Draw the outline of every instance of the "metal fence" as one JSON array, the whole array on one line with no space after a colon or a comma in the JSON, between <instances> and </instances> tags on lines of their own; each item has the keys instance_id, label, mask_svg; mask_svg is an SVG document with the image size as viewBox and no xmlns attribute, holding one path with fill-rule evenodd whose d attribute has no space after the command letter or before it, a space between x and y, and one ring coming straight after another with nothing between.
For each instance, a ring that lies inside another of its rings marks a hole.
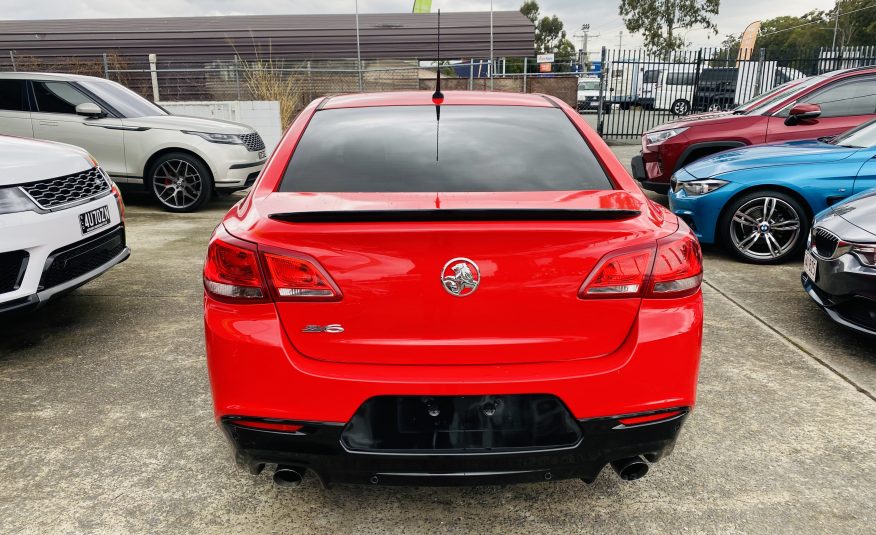
<instances>
[{"instance_id":1,"label":"metal fence","mask_svg":"<svg viewBox=\"0 0 876 535\"><path fill-rule=\"evenodd\" d=\"M876 64L876 46L800 51L780 51L760 49L738 51L734 50L705 48L697 50L675 52L667 56L649 55L640 50L602 50L600 80L598 97L590 97L586 107L598 114L598 131L604 138L637 138L648 129L687 114L731 109L786 82L835 70Z\"/></svg>"}]
</instances>

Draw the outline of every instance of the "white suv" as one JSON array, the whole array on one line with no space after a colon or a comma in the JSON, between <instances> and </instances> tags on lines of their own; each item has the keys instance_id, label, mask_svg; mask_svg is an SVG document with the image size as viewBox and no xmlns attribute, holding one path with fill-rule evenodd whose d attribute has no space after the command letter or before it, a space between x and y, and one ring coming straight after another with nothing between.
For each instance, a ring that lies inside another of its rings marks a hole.
<instances>
[{"instance_id":1,"label":"white suv","mask_svg":"<svg viewBox=\"0 0 876 535\"><path fill-rule=\"evenodd\" d=\"M260 135L248 126L219 120L174 116L121 85L105 79L78 75L6 72L0 74L0 133L63 142L83 147L93 155L116 182L143 184L166 210L177 212L195 211L208 200L214 190L229 192L250 187L266 161L265 147Z\"/></svg>"},{"instance_id":2,"label":"white suv","mask_svg":"<svg viewBox=\"0 0 876 535\"><path fill-rule=\"evenodd\" d=\"M0 136L0 312L17 311L36 308L50 299L78 287L128 258L130 252L126 245L122 201L118 190L92 157L81 148L63 144L4 136Z\"/></svg>"}]
</instances>

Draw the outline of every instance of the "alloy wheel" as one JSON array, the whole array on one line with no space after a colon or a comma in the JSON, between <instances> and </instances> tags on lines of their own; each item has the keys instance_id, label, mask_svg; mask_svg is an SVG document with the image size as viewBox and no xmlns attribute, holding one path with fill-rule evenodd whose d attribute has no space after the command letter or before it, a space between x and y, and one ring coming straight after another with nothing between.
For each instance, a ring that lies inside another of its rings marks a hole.
<instances>
[{"instance_id":1,"label":"alloy wheel","mask_svg":"<svg viewBox=\"0 0 876 535\"><path fill-rule=\"evenodd\" d=\"M203 178L196 168L189 162L179 159L171 159L162 163L155 171L152 182L154 192L159 201L171 208L182 209L188 208L196 203L201 194L203 186Z\"/></svg>"},{"instance_id":2,"label":"alloy wheel","mask_svg":"<svg viewBox=\"0 0 876 535\"><path fill-rule=\"evenodd\" d=\"M689 105L686 101L682 100L676 100L672 107L673 114L681 116L686 115L689 111Z\"/></svg>"},{"instance_id":3,"label":"alloy wheel","mask_svg":"<svg viewBox=\"0 0 876 535\"><path fill-rule=\"evenodd\" d=\"M777 259L785 255L794 248L800 235L801 224L800 216L791 205L779 198L767 196L753 199L740 206L733 216L731 222L730 237L734 247L745 256L756 260Z\"/></svg>"}]
</instances>

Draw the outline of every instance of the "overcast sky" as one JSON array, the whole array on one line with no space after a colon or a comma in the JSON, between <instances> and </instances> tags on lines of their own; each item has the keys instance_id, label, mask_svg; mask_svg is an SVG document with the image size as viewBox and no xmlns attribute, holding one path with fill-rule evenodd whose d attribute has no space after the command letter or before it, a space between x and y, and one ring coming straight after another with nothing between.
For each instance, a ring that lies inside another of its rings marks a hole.
<instances>
[{"instance_id":1,"label":"overcast sky","mask_svg":"<svg viewBox=\"0 0 876 535\"><path fill-rule=\"evenodd\" d=\"M183 16L241 14L271 14L342 13L354 11L354 0L70 0L0 0L0 18L15 19ZM618 0L539 0L543 15L557 14L565 24L570 36L584 23L591 24L591 35L600 34L590 38L589 50L598 50L600 46L618 47L619 31L623 31L622 43L624 47L641 45L641 38L628 35L618 14ZM813 9L831 9L834 0L722 0L720 13L715 19L719 32L719 36L709 38L709 32L693 30L686 37L695 46L717 46L727 33L738 34L753 20L785 15L800 15ZM360 13L410 12L414 0L359 0ZM470 11L489 10L491 1L433 0L433 10L456 11ZM496 10L518 9L523 0L495 0L493 4ZM573 39L579 47L581 40Z\"/></svg>"}]
</instances>

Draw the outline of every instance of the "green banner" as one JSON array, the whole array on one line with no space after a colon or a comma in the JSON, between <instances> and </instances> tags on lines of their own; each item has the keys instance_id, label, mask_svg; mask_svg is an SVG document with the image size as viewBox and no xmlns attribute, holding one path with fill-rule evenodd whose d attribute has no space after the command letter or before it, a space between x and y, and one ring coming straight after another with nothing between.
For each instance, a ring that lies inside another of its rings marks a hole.
<instances>
[{"instance_id":1,"label":"green banner","mask_svg":"<svg viewBox=\"0 0 876 535\"><path fill-rule=\"evenodd\" d=\"M432 4L431 0L414 0L413 9L412 13L431 13L431 5Z\"/></svg>"}]
</instances>

